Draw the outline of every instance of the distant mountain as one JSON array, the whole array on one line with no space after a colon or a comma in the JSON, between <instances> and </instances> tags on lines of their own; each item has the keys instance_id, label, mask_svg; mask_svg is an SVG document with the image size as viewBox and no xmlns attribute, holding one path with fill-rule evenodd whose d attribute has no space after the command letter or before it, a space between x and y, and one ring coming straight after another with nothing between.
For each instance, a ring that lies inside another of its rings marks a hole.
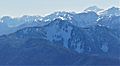
<instances>
[{"instance_id":1,"label":"distant mountain","mask_svg":"<svg viewBox=\"0 0 120 66\"><path fill-rule=\"evenodd\" d=\"M119 28L120 22L120 8L115 7L111 7L113 8L110 8L107 10L103 12L102 11L100 16L99 16L97 21L98 25L107 27L108 28L112 29L116 31L116 33L118 33L120 32L120 26ZM119 35L120 34L118 34L118 35Z\"/></svg>"},{"instance_id":2,"label":"distant mountain","mask_svg":"<svg viewBox=\"0 0 120 66\"><path fill-rule=\"evenodd\" d=\"M96 6L92 6L87 8L83 11L89 12L90 11L96 12L96 13L103 10L104 9L101 9Z\"/></svg>"},{"instance_id":3,"label":"distant mountain","mask_svg":"<svg viewBox=\"0 0 120 66\"><path fill-rule=\"evenodd\" d=\"M7 16L3 16L0 21L3 23L7 24L9 28L10 27L15 27L21 25L25 23L29 23L41 20L43 18L39 16L25 16L14 18Z\"/></svg>"},{"instance_id":4,"label":"distant mountain","mask_svg":"<svg viewBox=\"0 0 120 66\"><path fill-rule=\"evenodd\" d=\"M55 12L51 14L44 17L43 20L46 21L52 21L56 19L57 18L61 18L63 20L71 20L71 17L76 13L72 14L74 13L64 12L65 11L61 12Z\"/></svg>"},{"instance_id":5,"label":"distant mountain","mask_svg":"<svg viewBox=\"0 0 120 66\"><path fill-rule=\"evenodd\" d=\"M42 17L38 16L25 16L14 18L7 16L3 16L0 20L0 25L1 29L0 27L1 32L0 30L0 35L12 33L20 29L27 27L38 26L39 25L40 26L45 25L43 23L45 22L41 22Z\"/></svg>"},{"instance_id":6,"label":"distant mountain","mask_svg":"<svg viewBox=\"0 0 120 66\"><path fill-rule=\"evenodd\" d=\"M0 19L0 53L1 51L0 59L4 60L0 60L0 64L11 65L13 64L18 65L22 64L23 65L27 64L28 65L79 65L120 65L120 16L120 12L119 8L113 7L107 10L101 11L100 11L98 15L97 11L102 10L95 6L91 7L90 7L83 12L79 13L60 12L56 12L51 14L44 17L36 16L25 16L17 18L12 18L8 16L5 16Z\"/></svg>"},{"instance_id":7,"label":"distant mountain","mask_svg":"<svg viewBox=\"0 0 120 66\"><path fill-rule=\"evenodd\" d=\"M85 28L83 28L77 27L73 25L68 21L59 19L57 19L53 21L47 25L43 27L36 27L26 28L16 32L16 33L11 34L7 36L8 37L3 39L0 41L8 39L7 41L11 41L8 43L14 44L12 45L16 45L16 43L16 42L15 43L10 43L14 41L17 41L18 44L19 43L23 42L30 38L38 38L36 39L40 38L48 40L58 45L69 49L74 50L80 53L90 54L94 54L100 56L98 55L114 57L115 58L120 56L119 52L120 48L120 43L119 38L115 33L117 32L111 31L113 30L102 26L100 26L96 25L91 27L92 26ZM3 41L2 43L4 43Z\"/></svg>"},{"instance_id":8,"label":"distant mountain","mask_svg":"<svg viewBox=\"0 0 120 66\"><path fill-rule=\"evenodd\" d=\"M87 27L95 24L98 17L98 16L97 14L93 12L83 13L77 13L79 14L74 13L62 12L56 12L54 13L44 17L36 16L25 16L18 18L12 18L8 16L6 16L2 17L0 21L1 21L0 23L1 23L0 25L3 26L4 24L7 25L2 28L0 28L2 33L0 33L0 35L12 33L22 28L28 27L39 26L43 26L48 24L52 21L55 21L53 20L60 18L58 19L67 20L74 25L80 27ZM4 29L4 30L1 29L5 28Z\"/></svg>"},{"instance_id":9,"label":"distant mountain","mask_svg":"<svg viewBox=\"0 0 120 66\"><path fill-rule=\"evenodd\" d=\"M108 10L104 10L99 8L95 6L91 6L93 7L89 7L82 12L80 13L66 12L62 11L64 12L56 12L51 14L44 17L38 16L28 16L26 15L21 17L13 18L8 16L4 16L0 19L0 23L1 29L0 27L1 32L0 30L0 35L12 33L20 29L27 27L39 26L43 26L48 24L56 19L60 18L60 19L69 21L71 23L76 26L81 27L87 27L95 25L99 22L101 21L98 21L104 18L104 20L108 19L109 21L110 17L119 16L120 12L120 9L116 7L109 8ZM98 13L99 11L99 15Z\"/></svg>"},{"instance_id":10,"label":"distant mountain","mask_svg":"<svg viewBox=\"0 0 120 66\"><path fill-rule=\"evenodd\" d=\"M110 8L102 12L101 13L102 16L108 16L106 17L116 16L120 16L120 8L115 7L111 7L113 8Z\"/></svg>"},{"instance_id":11,"label":"distant mountain","mask_svg":"<svg viewBox=\"0 0 120 66\"><path fill-rule=\"evenodd\" d=\"M56 12L54 13L49 15L43 18L44 21L52 21L59 18L63 20L67 20L74 25L80 27L87 27L94 24L95 22L96 24L96 21L98 17L98 16L95 12L91 12L85 13L86 12L79 13L75 13L61 12Z\"/></svg>"}]
</instances>

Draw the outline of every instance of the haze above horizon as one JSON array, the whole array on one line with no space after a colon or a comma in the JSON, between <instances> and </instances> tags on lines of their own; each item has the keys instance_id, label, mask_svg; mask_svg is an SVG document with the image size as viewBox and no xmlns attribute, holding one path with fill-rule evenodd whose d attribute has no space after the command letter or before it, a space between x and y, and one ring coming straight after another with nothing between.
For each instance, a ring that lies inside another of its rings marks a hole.
<instances>
[{"instance_id":1,"label":"haze above horizon","mask_svg":"<svg viewBox=\"0 0 120 66\"><path fill-rule=\"evenodd\" d=\"M119 7L120 5L120 1L118 0L0 0L0 16L15 16L30 15L39 15L43 16L43 15L51 13L57 11L68 11L73 12L71 11L78 12L82 11L88 7L92 6L96 6L102 8L108 8L114 6L115 6Z\"/></svg>"}]
</instances>

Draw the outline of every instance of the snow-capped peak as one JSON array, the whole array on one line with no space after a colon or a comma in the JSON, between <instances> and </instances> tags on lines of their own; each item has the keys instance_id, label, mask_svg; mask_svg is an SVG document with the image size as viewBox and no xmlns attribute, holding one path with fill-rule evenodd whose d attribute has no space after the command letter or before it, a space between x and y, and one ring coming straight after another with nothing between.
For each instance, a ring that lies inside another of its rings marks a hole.
<instances>
[{"instance_id":1,"label":"snow-capped peak","mask_svg":"<svg viewBox=\"0 0 120 66\"><path fill-rule=\"evenodd\" d=\"M62 19L63 20L71 20L72 16L73 13L71 13L63 11L57 11L59 12L55 12L51 14L44 17L43 20L44 21L45 21L49 19L49 21L52 21L58 18Z\"/></svg>"},{"instance_id":2,"label":"snow-capped peak","mask_svg":"<svg viewBox=\"0 0 120 66\"><path fill-rule=\"evenodd\" d=\"M104 9L101 9L96 6L93 6L89 7L83 11L88 11L86 12L91 11L96 12L96 13Z\"/></svg>"},{"instance_id":3,"label":"snow-capped peak","mask_svg":"<svg viewBox=\"0 0 120 66\"><path fill-rule=\"evenodd\" d=\"M113 16L120 16L120 8L114 7L108 9L103 12L101 12L101 15L104 16L110 16L108 17Z\"/></svg>"}]
</instances>

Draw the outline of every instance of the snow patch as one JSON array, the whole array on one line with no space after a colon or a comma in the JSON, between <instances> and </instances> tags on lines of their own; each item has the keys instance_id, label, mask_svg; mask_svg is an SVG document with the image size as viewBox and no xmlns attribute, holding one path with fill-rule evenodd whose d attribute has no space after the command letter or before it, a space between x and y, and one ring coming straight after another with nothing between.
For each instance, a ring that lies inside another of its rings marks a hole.
<instances>
[{"instance_id":1,"label":"snow patch","mask_svg":"<svg viewBox=\"0 0 120 66\"><path fill-rule=\"evenodd\" d=\"M65 20L66 19L60 16L57 18L63 19L61 20Z\"/></svg>"},{"instance_id":2,"label":"snow patch","mask_svg":"<svg viewBox=\"0 0 120 66\"><path fill-rule=\"evenodd\" d=\"M46 19L45 22L50 21L50 19Z\"/></svg>"}]
</instances>

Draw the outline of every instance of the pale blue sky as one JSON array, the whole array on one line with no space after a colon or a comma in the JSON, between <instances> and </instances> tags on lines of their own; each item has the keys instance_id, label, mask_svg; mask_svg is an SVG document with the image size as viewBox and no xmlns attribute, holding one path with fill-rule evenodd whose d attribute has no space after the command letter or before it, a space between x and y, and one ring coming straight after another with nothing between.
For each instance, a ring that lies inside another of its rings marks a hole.
<instances>
[{"instance_id":1,"label":"pale blue sky","mask_svg":"<svg viewBox=\"0 0 120 66\"><path fill-rule=\"evenodd\" d=\"M82 11L86 8L90 6L94 6L95 5L101 8L106 8L114 6L120 6L119 1L120 0L0 0L0 16L7 15L11 16L15 16L30 15L40 15L44 16L43 15L57 11L74 11L78 12Z\"/></svg>"}]
</instances>

